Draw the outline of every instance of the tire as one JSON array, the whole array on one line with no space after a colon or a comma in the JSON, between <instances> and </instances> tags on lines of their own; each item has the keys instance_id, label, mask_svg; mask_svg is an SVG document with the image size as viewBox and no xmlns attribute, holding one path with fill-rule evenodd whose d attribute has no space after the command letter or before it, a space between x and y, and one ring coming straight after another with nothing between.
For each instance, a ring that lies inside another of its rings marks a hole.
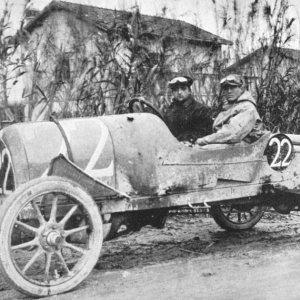
<instances>
[{"instance_id":1,"label":"tire","mask_svg":"<svg viewBox=\"0 0 300 300\"><path fill-rule=\"evenodd\" d=\"M87 277L94 267L98 260L102 245L102 222L98 208L92 198L78 184L60 177L52 176L33 180L21 186L5 200L0 213L0 270L11 285L22 293L35 297L47 296L66 292L75 288ZM69 242L79 235L83 236L81 244ZM81 222L77 221L81 218Z\"/></svg>"},{"instance_id":2,"label":"tire","mask_svg":"<svg viewBox=\"0 0 300 300\"><path fill-rule=\"evenodd\" d=\"M213 205L210 209L210 213L212 217L219 226L224 229L230 231L240 231L247 230L255 226L259 222L263 215L264 211L264 206L235 205Z\"/></svg>"}]
</instances>

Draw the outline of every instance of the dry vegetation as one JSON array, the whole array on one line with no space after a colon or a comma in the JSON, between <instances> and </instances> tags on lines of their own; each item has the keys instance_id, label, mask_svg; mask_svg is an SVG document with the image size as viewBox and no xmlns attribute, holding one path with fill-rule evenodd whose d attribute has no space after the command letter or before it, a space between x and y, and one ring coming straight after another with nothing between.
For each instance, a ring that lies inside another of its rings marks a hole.
<instances>
[{"instance_id":1,"label":"dry vegetation","mask_svg":"<svg viewBox=\"0 0 300 300\"><path fill-rule=\"evenodd\" d=\"M1 79L1 121L19 121L18 116L10 112L7 101L9 93L7 82L12 79L16 84L19 77L29 70L28 65L31 65L30 74L31 86L25 93L29 104L31 120L49 119L50 114L59 118L89 116L126 112L126 104L133 96L143 95L162 111L169 101L165 83L172 73L171 66L177 63L182 72L193 74L207 68L206 61L201 65L185 61L191 52L189 43L185 42L182 36L177 36L178 41L186 44L186 53L176 56L170 61L169 51L172 50L168 29L158 37L161 47L160 52L154 57L149 45L154 38L142 25L142 16L137 8L129 21L116 18L114 23L101 35L96 31L92 31L86 36L82 36L75 24L71 24L74 38L71 48L67 50L62 47L58 47L54 40L54 34L50 28L35 39L47 54L48 61L41 61L37 49L30 49L17 57L20 40L28 38L22 22L20 30L13 38L5 33L9 27L10 9L8 5L0 21ZM290 8L288 0L276 0L272 7L268 1L254 0L248 8L247 27L239 18L240 10L238 0L228 0L223 9L222 16L218 23L222 30L233 43L232 47L223 53L223 59L216 62L215 75L220 79L224 74L228 63L233 57L237 63L247 51L251 51L255 49L245 49L245 45L253 44L260 45L262 50L260 58L256 59L255 94L257 95L258 109L268 130L292 133L298 133L299 104L300 104L298 60L294 60L288 66L282 67L286 57L281 50L292 40L294 19L287 16ZM265 25L268 29L266 36L255 39L260 14L263 14ZM95 48L93 54L87 52L86 45L89 39L95 41ZM217 107L218 101L218 87L215 86L212 104ZM227 13L232 6L233 16Z\"/></svg>"}]
</instances>

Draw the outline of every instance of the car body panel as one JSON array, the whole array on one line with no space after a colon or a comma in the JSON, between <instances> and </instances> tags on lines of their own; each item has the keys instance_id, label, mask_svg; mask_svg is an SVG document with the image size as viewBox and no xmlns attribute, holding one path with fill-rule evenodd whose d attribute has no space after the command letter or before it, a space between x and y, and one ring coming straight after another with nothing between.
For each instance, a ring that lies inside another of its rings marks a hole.
<instances>
[{"instance_id":1,"label":"car body panel","mask_svg":"<svg viewBox=\"0 0 300 300\"><path fill-rule=\"evenodd\" d=\"M0 132L1 146L1 157L8 154L10 158L12 168L14 172L14 179L16 187L32 179L46 175L49 162L56 156L60 154L68 155L66 143L57 125L52 122L40 122L36 123L25 123L15 124L5 128ZM115 185L114 168L114 159L112 142L107 128L103 122L96 118L91 118L87 119L76 119L62 120L60 124L65 132L72 151L75 163L87 173L94 177L102 179L111 185Z\"/></svg>"},{"instance_id":2,"label":"car body panel","mask_svg":"<svg viewBox=\"0 0 300 300\"><path fill-rule=\"evenodd\" d=\"M4 181L13 178L15 183L9 185L13 189L33 178L50 175L65 176L82 184L102 206L103 211L109 212L167 207L197 203L206 203L251 197L264 193L266 187L275 186L282 189L297 189L299 185L300 151L296 141L286 168L271 168L265 151L274 135L267 132L252 144L219 145L206 147L190 147L178 141L171 133L163 121L155 115L143 113L118 115L90 118L68 119L58 121L68 141L66 141L58 125L52 122L29 123L15 124L3 129L0 134L1 161L0 178L3 186ZM68 144L72 152L73 162L69 160L69 165L62 167L54 159L60 155L68 156ZM7 176L9 166L5 165L5 158L9 157L14 175ZM283 135L282 140L276 143L287 143L290 139ZM297 136L291 136L291 140L297 140ZM7 189L2 188L5 195Z\"/></svg>"}]
</instances>

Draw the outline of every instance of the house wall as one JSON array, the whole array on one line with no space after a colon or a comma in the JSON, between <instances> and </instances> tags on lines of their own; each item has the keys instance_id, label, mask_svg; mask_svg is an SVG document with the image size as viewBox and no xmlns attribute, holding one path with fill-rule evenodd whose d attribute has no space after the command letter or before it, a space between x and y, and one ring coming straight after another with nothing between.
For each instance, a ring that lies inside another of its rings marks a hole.
<instances>
[{"instance_id":1,"label":"house wall","mask_svg":"<svg viewBox=\"0 0 300 300\"><path fill-rule=\"evenodd\" d=\"M194 83L192 87L192 91L197 101L210 105L214 102L218 94L219 90L219 77L218 66L221 59L221 46L212 46L208 44L200 44L196 45L188 45L188 48L191 52L186 55L186 47L178 45L177 51L182 54L184 60L178 61L176 67L180 66L184 63L192 72L194 80Z\"/></svg>"},{"instance_id":2,"label":"house wall","mask_svg":"<svg viewBox=\"0 0 300 300\"><path fill-rule=\"evenodd\" d=\"M183 42L182 40L173 42L166 50L165 54L166 58L166 65L169 66L171 71L174 75L180 73L188 73L193 77L194 81L192 88L193 94L197 101L204 103L208 105L212 105L216 98L219 92L219 72L218 68L221 60L221 45L212 45L208 43L197 43L196 45L190 42ZM152 51L159 52L161 45L157 42L152 45ZM163 82L161 87L157 88L162 90L166 89L165 82Z\"/></svg>"},{"instance_id":3,"label":"house wall","mask_svg":"<svg viewBox=\"0 0 300 300\"><path fill-rule=\"evenodd\" d=\"M96 50L93 40L95 35L94 31L90 25L75 18L72 14L62 11L60 12L54 12L47 17L41 26L36 28L31 32L30 37L27 43L22 45L23 50L32 53L31 58L26 67L27 73L23 80L25 92L24 94L29 96L23 99L26 104L26 118L34 121L42 119L47 115L47 109L44 109L44 100L38 108L34 109L39 101L46 97L49 101L54 100L54 106L59 110L69 109L76 106L75 101L81 91L77 89L83 84L84 78L84 72L83 68L88 69L88 63L83 64L83 60L93 57ZM68 80L62 84L57 84L57 68L62 63L67 63L69 70ZM37 84L39 88L33 88Z\"/></svg>"},{"instance_id":4,"label":"house wall","mask_svg":"<svg viewBox=\"0 0 300 300\"><path fill-rule=\"evenodd\" d=\"M34 29L30 36L29 44L25 45L26 50L34 53L34 59L32 59L30 67L32 68L32 63L39 63L39 70L44 72L48 77L44 78L49 81L54 75L54 69L60 55L67 54L83 55L87 57L96 51L93 41L94 31L92 31L89 25L74 18L73 15L65 12L54 12L44 21L42 26ZM71 72L76 72L76 66L77 68L76 60L73 59L73 64L71 64Z\"/></svg>"},{"instance_id":5,"label":"house wall","mask_svg":"<svg viewBox=\"0 0 300 300\"><path fill-rule=\"evenodd\" d=\"M173 72L177 72L183 69L190 69L194 73L200 73L213 74L215 67L215 61L220 58L221 51L221 47L214 47L213 50L211 45L197 43L197 45L193 44L189 42L178 41L171 46L171 50L169 50L167 63L171 65Z\"/></svg>"},{"instance_id":6,"label":"house wall","mask_svg":"<svg viewBox=\"0 0 300 300\"><path fill-rule=\"evenodd\" d=\"M30 34L29 40L22 44L22 52L31 52L32 56L26 67L27 72L23 79L19 92L19 97L24 96L22 102L26 107L25 119L35 121L47 118L48 110L44 108L48 100L52 103L52 109L60 111L76 108L76 100L80 98L82 90L79 88L84 85L86 73L97 58L97 50L94 39L107 40L106 34L95 30L94 25L79 20L66 11L54 11L43 21L42 26L35 28ZM210 105L217 93L216 84L219 78L215 75L216 63L221 58L221 46L212 46L206 43L198 43L184 42L178 40L171 43L165 53L167 65L171 73L175 74L182 70L191 70L196 83L193 86L193 91L197 100ZM112 64L100 70L94 80L102 80L101 91L110 91L105 93L107 113L112 113L115 95L112 84L106 83L113 78L109 78L114 72ZM125 73L130 57L126 43L120 42L119 46L115 48L116 52L114 56ZM69 80L58 86L56 68L67 60L69 61ZM153 41L149 46L150 52L160 53L162 46L160 41ZM156 83L155 88L159 94L166 92L166 81ZM34 88L37 84L39 88Z\"/></svg>"},{"instance_id":7,"label":"house wall","mask_svg":"<svg viewBox=\"0 0 300 300\"><path fill-rule=\"evenodd\" d=\"M248 61L240 64L233 68L231 67L228 68L231 73L240 73L245 77L247 89L254 95L256 95L256 87L260 85L260 81L266 77L268 67L270 62L275 63L275 59L270 61L269 55L270 55L269 51L265 52L263 55L261 51L251 57L250 57ZM296 51L293 55L288 55L287 57L279 56L276 60L279 63L276 63L276 70L281 76L285 76L288 72L294 74L296 80L296 75L300 74L300 51L298 55L295 55ZM270 68L274 70L274 66Z\"/></svg>"}]
</instances>

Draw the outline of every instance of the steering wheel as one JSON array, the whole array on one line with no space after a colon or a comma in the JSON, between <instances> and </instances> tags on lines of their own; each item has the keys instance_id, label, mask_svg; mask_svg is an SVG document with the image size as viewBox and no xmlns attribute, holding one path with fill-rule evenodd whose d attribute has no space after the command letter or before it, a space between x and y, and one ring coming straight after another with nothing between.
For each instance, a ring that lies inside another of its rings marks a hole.
<instances>
[{"instance_id":1,"label":"steering wheel","mask_svg":"<svg viewBox=\"0 0 300 300\"><path fill-rule=\"evenodd\" d=\"M166 123L165 119L161 112L152 104L146 100L142 97L136 97L138 98L133 98L129 101L128 105L128 109L130 113L139 112L150 112L154 114L160 118Z\"/></svg>"}]
</instances>

